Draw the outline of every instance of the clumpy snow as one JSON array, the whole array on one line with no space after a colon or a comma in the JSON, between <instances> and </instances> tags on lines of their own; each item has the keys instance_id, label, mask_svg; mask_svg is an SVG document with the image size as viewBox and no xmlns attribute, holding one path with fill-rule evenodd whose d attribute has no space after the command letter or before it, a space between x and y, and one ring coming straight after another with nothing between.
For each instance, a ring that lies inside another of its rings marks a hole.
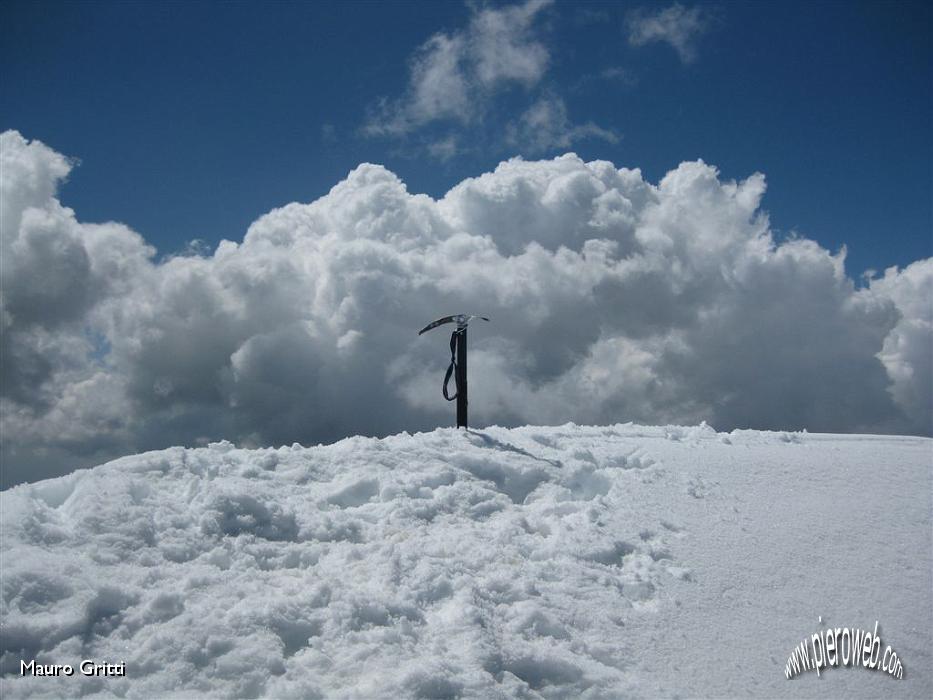
<instances>
[{"instance_id":1,"label":"clumpy snow","mask_svg":"<svg viewBox=\"0 0 933 700\"><path fill-rule=\"evenodd\" d=\"M2 691L4 697L99 695L103 697L451 697L858 696L929 697L933 691L931 512L933 440L918 438L735 431L726 435L700 427L569 426L439 431L381 439L351 438L328 446L246 450L223 442L199 449L174 448L126 458L63 477L2 491ZM882 640L896 650L906 669L903 681L861 668L839 668L786 681L783 666L794 645L825 626L872 627L877 619ZM126 662L126 677L19 677L19 663L35 658L41 663Z\"/></svg>"}]
</instances>

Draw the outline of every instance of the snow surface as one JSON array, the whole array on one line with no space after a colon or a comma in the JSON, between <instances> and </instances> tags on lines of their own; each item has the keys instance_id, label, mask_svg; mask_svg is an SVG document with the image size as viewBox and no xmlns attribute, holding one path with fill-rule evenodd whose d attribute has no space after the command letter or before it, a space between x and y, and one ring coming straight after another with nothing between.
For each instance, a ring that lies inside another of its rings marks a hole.
<instances>
[{"instance_id":1,"label":"snow surface","mask_svg":"<svg viewBox=\"0 0 933 700\"><path fill-rule=\"evenodd\" d=\"M199 449L173 448L122 459L55 479L2 491L2 692L4 697L99 695L105 697L623 697L630 696L933 697L932 521L933 441L921 438L716 431L701 427L569 426L439 431L381 439L351 438L329 446L244 450L223 442ZM825 626L874 627L906 667L903 681L860 668L839 668L786 681L783 666L794 645ZM127 661L127 678L20 678L19 660L44 662Z\"/></svg>"}]
</instances>

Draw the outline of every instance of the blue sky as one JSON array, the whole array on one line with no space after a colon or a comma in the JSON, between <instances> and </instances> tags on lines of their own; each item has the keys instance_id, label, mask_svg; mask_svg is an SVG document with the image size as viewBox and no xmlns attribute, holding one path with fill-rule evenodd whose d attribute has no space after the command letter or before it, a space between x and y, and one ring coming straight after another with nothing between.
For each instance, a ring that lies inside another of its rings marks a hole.
<instances>
[{"instance_id":1,"label":"blue sky","mask_svg":"<svg viewBox=\"0 0 933 700\"><path fill-rule=\"evenodd\" d=\"M471 7L457 3L211 3L5 2L0 10L5 29L0 51L4 86L0 122L82 161L61 196L85 220L126 222L166 254L193 240L240 239L249 223L271 207L320 197L361 161L382 163L402 177L411 191L439 196L463 178L483 173L508 156L547 157L568 150L642 170L652 182L683 160L702 158L733 179L764 171L770 184L764 203L778 232L796 230L832 249L848 244L850 274L908 263L931 253L931 85L931 12L928 3L701 3L705 29L692 39L693 60L687 62L663 40L637 46L628 40L627 17L641 6L655 11L664 5L559 2L541 11L532 31L549 55L544 73L536 83L507 85L490 98L479 125L436 120L400 136L379 137L363 133L381 98L396 100L405 92L414 51L437 32L460 32L470 23ZM619 136L616 144L597 137L533 151L499 139L509 121L542 93L562 99L573 123L591 122ZM425 153L423 143L453 134L467 151L442 161Z\"/></svg>"}]
</instances>

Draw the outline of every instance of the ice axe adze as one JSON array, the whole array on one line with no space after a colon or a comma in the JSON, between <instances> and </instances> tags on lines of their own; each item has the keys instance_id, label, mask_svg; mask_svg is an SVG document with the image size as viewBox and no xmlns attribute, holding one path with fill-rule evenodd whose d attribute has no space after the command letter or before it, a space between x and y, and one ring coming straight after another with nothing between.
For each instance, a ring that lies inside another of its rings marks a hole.
<instances>
[{"instance_id":1,"label":"ice axe adze","mask_svg":"<svg viewBox=\"0 0 933 700\"><path fill-rule=\"evenodd\" d=\"M467 329L469 322L475 319L481 319L488 322L488 318L480 316L460 314L441 318L432 322L419 331L420 335L441 325L449 323L457 323L457 329L452 333L450 342L451 360L445 375L442 391L444 398L449 401L457 399L457 427L468 428L467 354ZM456 390L455 396L450 396L448 392L448 383L453 373Z\"/></svg>"}]
</instances>

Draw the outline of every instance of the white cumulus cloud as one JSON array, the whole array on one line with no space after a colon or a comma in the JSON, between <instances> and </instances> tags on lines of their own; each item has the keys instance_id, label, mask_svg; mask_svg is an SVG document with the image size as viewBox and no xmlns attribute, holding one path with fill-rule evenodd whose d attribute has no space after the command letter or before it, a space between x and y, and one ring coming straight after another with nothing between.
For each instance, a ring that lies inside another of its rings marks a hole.
<instances>
[{"instance_id":1,"label":"white cumulus cloud","mask_svg":"<svg viewBox=\"0 0 933 700\"><path fill-rule=\"evenodd\" d=\"M527 0L521 4L499 8L484 7L474 10L468 27L452 34L438 33L427 40L415 54L411 62L409 83L406 93L398 99L382 101L363 130L370 135L403 135L428 123L440 120L468 123L481 116L493 94L508 85L535 86L544 75L550 58L549 51L536 35L534 25L542 9L550 5L552 0Z\"/></svg>"},{"instance_id":2,"label":"white cumulus cloud","mask_svg":"<svg viewBox=\"0 0 933 700\"><path fill-rule=\"evenodd\" d=\"M577 142L588 139L596 139L614 144L619 142L620 137L615 131L601 127L592 122L577 124L571 123L564 100L554 95L546 95L536 101L514 122L507 126L506 139L511 146L521 148L527 153L538 154L554 149L567 149Z\"/></svg>"},{"instance_id":3,"label":"white cumulus cloud","mask_svg":"<svg viewBox=\"0 0 933 700\"><path fill-rule=\"evenodd\" d=\"M893 299L901 313L899 321L892 331L886 336L880 356L892 381L889 390L912 424L912 431L924 434L930 433L933 414L933 267L928 260L913 263L903 270L889 268L882 277L871 282L871 289L884 298Z\"/></svg>"},{"instance_id":4,"label":"white cumulus cloud","mask_svg":"<svg viewBox=\"0 0 933 700\"><path fill-rule=\"evenodd\" d=\"M225 438L248 445L325 441L356 433L377 434L448 424L451 408L439 395L448 342L443 330L417 337L424 323L447 313L482 313L494 319L471 334L471 416L473 423L578 422L700 422L724 429L739 427L930 433L931 259L889 272L859 290L844 271L844 252L834 255L808 239L775 242L760 204L766 188L762 174L731 182L703 161L683 163L654 185L635 170L569 155L545 161L508 160L490 173L462 181L439 200L409 192L399 177L378 165L362 164L316 202L290 204L258 218L240 242L224 241L211 253L156 259L153 248L123 224L86 224L58 200L57 187L69 172L69 161L50 148L11 131L2 137L2 396L4 484L48 476L118 453Z\"/></svg>"},{"instance_id":5,"label":"white cumulus cloud","mask_svg":"<svg viewBox=\"0 0 933 700\"><path fill-rule=\"evenodd\" d=\"M696 40L710 28L711 20L710 14L700 6L686 7L678 2L663 9L651 11L643 8L631 12L628 17L629 43L634 46L641 46L654 42L668 43L678 54L684 63L689 63L695 60L697 54Z\"/></svg>"},{"instance_id":6,"label":"white cumulus cloud","mask_svg":"<svg viewBox=\"0 0 933 700\"><path fill-rule=\"evenodd\" d=\"M553 0L527 0L523 3L498 7L471 6L471 20L465 28L449 33L436 33L416 50L410 61L408 85L402 95L393 99L384 97L377 101L362 129L366 136L408 140L408 147L440 161L446 161L466 151L464 134L471 134L470 142L483 142L493 149L507 149L534 156L570 148L579 141L596 139L616 144L620 137L615 131L590 122L576 123L571 120L566 104L544 80L552 56L543 38L541 15ZM510 88L519 88L518 107L513 104L504 109L501 98L507 93L514 99L516 92Z\"/></svg>"}]
</instances>

